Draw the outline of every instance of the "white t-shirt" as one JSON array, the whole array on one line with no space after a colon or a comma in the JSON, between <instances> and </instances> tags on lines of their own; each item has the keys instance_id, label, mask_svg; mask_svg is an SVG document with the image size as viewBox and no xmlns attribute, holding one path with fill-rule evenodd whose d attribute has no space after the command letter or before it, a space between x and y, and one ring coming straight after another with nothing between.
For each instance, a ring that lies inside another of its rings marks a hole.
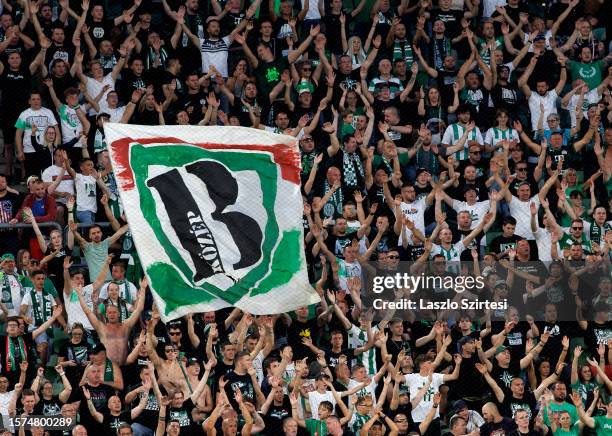
<instances>
[{"instance_id":1,"label":"white t-shirt","mask_svg":"<svg viewBox=\"0 0 612 436\"><path fill-rule=\"evenodd\" d=\"M31 292L27 292L24 296L22 300L21 305L28 306L26 316L32 318L33 322L29 327L29 332L34 330L39 326L34 325L36 321L34 316L32 299ZM36 299L40 309L40 313L44 315L44 309L42 306L41 296L42 298L44 293L40 292L36 292ZM52 308L57 305L54 298L50 294L46 294L44 297L49 300Z\"/></svg>"},{"instance_id":2,"label":"white t-shirt","mask_svg":"<svg viewBox=\"0 0 612 436\"><path fill-rule=\"evenodd\" d=\"M375 375L377 371L376 354L376 350L374 346L354 358L352 364L358 363L364 365L367 371L370 376ZM362 347L368 342L367 337L367 332L359 327L353 324L347 332L348 334L348 346L354 349ZM372 333L374 334L379 331L379 326L372 326Z\"/></svg>"},{"instance_id":3,"label":"white t-shirt","mask_svg":"<svg viewBox=\"0 0 612 436\"><path fill-rule=\"evenodd\" d=\"M447 261L452 262L456 262L460 261L460 257L461 253L465 250L465 246L462 240L452 245L448 250L437 244L432 244L432 248L430 256L432 258L435 256L440 254L444 256Z\"/></svg>"},{"instance_id":4,"label":"white t-shirt","mask_svg":"<svg viewBox=\"0 0 612 436\"><path fill-rule=\"evenodd\" d=\"M529 108L531 115L531 121L533 129L536 129L540 115L540 103L543 103L544 109L543 128L548 130L547 117L551 114L557 114L556 101L558 97L557 93L555 89L551 89L543 96L532 90L528 102Z\"/></svg>"},{"instance_id":5,"label":"white t-shirt","mask_svg":"<svg viewBox=\"0 0 612 436\"><path fill-rule=\"evenodd\" d=\"M200 47L202 66L202 70L204 73L208 73L211 65L215 67L224 78L228 78L228 59L229 47L232 43L228 35L218 40L213 40L206 38L200 38Z\"/></svg>"},{"instance_id":6,"label":"white t-shirt","mask_svg":"<svg viewBox=\"0 0 612 436\"><path fill-rule=\"evenodd\" d=\"M327 391L323 394L316 391L316 390L308 393L308 400L312 416L312 419L319 419L318 410L320 403L324 401L328 401L332 403L335 408L336 402L331 391Z\"/></svg>"},{"instance_id":7,"label":"white t-shirt","mask_svg":"<svg viewBox=\"0 0 612 436\"><path fill-rule=\"evenodd\" d=\"M23 111L19 116L15 124L15 127L23 130L23 149L24 153L34 153L35 151L31 141L32 130L31 129L33 124L37 126L36 139L39 144L43 144L45 132L48 126L57 126L57 121L52 111L42 106L40 109L36 110L29 108Z\"/></svg>"},{"instance_id":8,"label":"white t-shirt","mask_svg":"<svg viewBox=\"0 0 612 436\"><path fill-rule=\"evenodd\" d=\"M511 141L514 140L520 141L520 137L518 133L515 129L511 128L504 130L495 127L491 127L486 132L484 140L485 144L491 145L495 149L500 148L495 152L499 152L503 151L501 146L498 148L498 144L502 141L507 140Z\"/></svg>"},{"instance_id":9,"label":"white t-shirt","mask_svg":"<svg viewBox=\"0 0 612 436\"><path fill-rule=\"evenodd\" d=\"M412 409L412 417L414 422L417 423L423 422L433 405L433 399L435 394L439 392L439 387L444 383L443 378L443 374L437 373L432 374L432 381L428 390L421 401L416 407ZM421 388L426 385L428 378L417 373L405 374L405 382L409 389L410 393L410 399L414 399ZM437 410L434 419L439 417L439 410Z\"/></svg>"},{"instance_id":10,"label":"white t-shirt","mask_svg":"<svg viewBox=\"0 0 612 436\"><path fill-rule=\"evenodd\" d=\"M100 109L100 113L104 112L108 113L109 109L108 105L107 98L108 93L114 90L115 82L112 76L112 73L108 73L108 74L104 76L100 82L95 79L91 77L87 77L86 88L87 91L92 98L96 98L106 84L109 88L102 96L98 103ZM97 115L98 113L92 108L90 108L88 114L91 115Z\"/></svg>"},{"instance_id":11,"label":"white t-shirt","mask_svg":"<svg viewBox=\"0 0 612 436\"><path fill-rule=\"evenodd\" d=\"M76 138L80 139L72 146L78 148L84 148L80 138L83 132L83 126L76 112L76 110L65 104L62 104L58 113L61 122L62 140L64 144L68 143Z\"/></svg>"},{"instance_id":12,"label":"white t-shirt","mask_svg":"<svg viewBox=\"0 0 612 436\"><path fill-rule=\"evenodd\" d=\"M423 234L425 234L425 230L424 217L427 206L426 201L426 197L422 197L417 200L411 203L407 203L403 201L400 206L401 212L414 222L416 228ZM409 239L413 238L412 237L412 232L407 228L405 228L405 232ZM398 239L398 244L402 245L401 236Z\"/></svg>"},{"instance_id":13,"label":"white t-shirt","mask_svg":"<svg viewBox=\"0 0 612 436\"><path fill-rule=\"evenodd\" d=\"M515 229L515 234L527 240L534 240L535 238L531 228L531 217L530 204L535 203L537 209L540 205L540 200L538 194L536 194L527 201L521 201L513 195L509 204L510 215L515 218L517 222ZM536 226L538 226L538 217L537 214L535 218Z\"/></svg>"},{"instance_id":14,"label":"white t-shirt","mask_svg":"<svg viewBox=\"0 0 612 436\"><path fill-rule=\"evenodd\" d=\"M320 20L321 16L318 7L318 0L303 0L301 1L302 5L302 9L305 3L308 2L309 4L308 12L304 18L304 20Z\"/></svg>"},{"instance_id":15,"label":"white t-shirt","mask_svg":"<svg viewBox=\"0 0 612 436\"><path fill-rule=\"evenodd\" d=\"M352 404L353 398L354 396L360 397L370 395L374 404L376 404L376 399L375 392L377 384L372 377L371 383L359 391L349 397L349 404ZM351 378L348 385L349 390L361 384L361 383Z\"/></svg>"},{"instance_id":16,"label":"white t-shirt","mask_svg":"<svg viewBox=\"0 0 612 436\"><path fill-rule=\"evenodd\" d=\"M506 0L484 0L482 1L483 7L483 18L490 18L492 14L496 11L496 6L504 6L507 4Z\"/></svg>"},{"instance_id":17,"label":"white t-shirt","mask_svg":"<svg viewBox=\"0 0 612 436\"><path fill-rule=\"evenodd\" d=\"M452 207L457 213L465 211L469 212L472 219L470 230L474 230L480 223L490 208L490 201L479 201L472 205L469 205L466 201L453 200Z\"/></svg>"},{"instance_id":18,"label":"white t-shirt","mask_svg":"<svg viewBox=\"0 0 612 436\"><path fill-rule=\"evenodd\" d=\"M124 281L124 283L119 285L119 296L131 304L135 304L134 303L137 297L137 291L136 286L132 283L128 281ZM111 282L107 282L102 285L100 292L99 299L103 300L108 298L108 287ZM127 295L129 292L129 296Z\"/></svg>"},{"instance_id":19,"label":"white t-shirt","mask_svg":"<svg viewBox=\"0 0 612 436\"><path fill-rule=\"evenodd\" d=\"M75 178L76 194L76 211L90 211L96 214L97 210L96 195L97 191L96 180L93 176L85 175L77 173Z\"/></svg>"},{"instance_id":20,"label":"white t-shirt","mask_svg":"<svg viewBox=\"0 0 612 436\"><path fill-rule=\"evenodd\" d=\"M600 100L601 96L596 87L588 92L584 94L584 97L582 105L583 116L587 118L587 113L589 105L595 104ZM576 119L577 111L577 107L579 96L574 94L569 100L567 105L561 107L569 111L570 115L571 124L571 128L575 128L577 123Z\"/></svg>"},{"instance_id":21,"label":"white t-shirt","mask_svg":"<svg viewBox=\"0 0 612 436\"><path fill-rule=\"evenodd\" d=\"M451 146L455 145L463 135L466 128L458 123L453 123L447 127L442 138L442 143ZM469 135L462 150L455 152L455 158L458 160L466 160L469 156L469 141L476 141L480 146L484 145L483 137L479 128L475 127Z\"/></svg>"},{"instance_id":22,"label":"white t-shirt","mask_svg":"<svg viewBox=\"0 0 612 436\"><path fill-rule=\"evenodd\" d=\"M7 316L18 316L23 296L26 290L22 288L16 276L12 275L8 275L5 273L0 271L0 283L2 294L2 301L6 306L8 310ZM5 281L8 281L8 287L10 290L5 286Z\"/></svg>"},{"instance_id":23,"label":"white t-shirt","mask_svg":"<svg viewBox=\"0 0 612 436\"><path fill-rule=\"evenodd\" d=\"M64 299L67 316L67 322L70 327L75 323L80 323L88 330L94 330L89 320L82 309L79 302L77 291L73 289L69 298L64 293ZM93 289L93 284L82 287L82 294L88 308L93 311L93 303L92 299Z\"/></svg>"},{"instance_id":24,"label":"white t-shirt","mask_svg":"<svg viewBox=\"0 0 612 436\"><path fill-rule=\"evenodd\" d=\"M121 107L113 108L108 108L107 112L110 116L110 122L117 123L121 120L125 112L126 108L126 106L119 106Z\"/></svg>"},{"instance_id":25,"label":"white t-shirt","mask_svg":"<svg viewBox=\"0 0 612 436\"><path fill-rule=\"evenodd\" d=\"M57 192L66 193L73 195L75 194L74 187L74 182L70 174L66 172L63 177L62 181L61 181L56 189ZM43 171L42 176L43 182L48 183L53 183L55 180L63 170L62 168L55 165L51 165ZM57 202L65 203L67 199L63 198L56 198Z\"/></svg>"},{"instance_id":26,"label":"white t-shirt","mask_svg":"<svg viewBox=\"0 0 612 436\"><path fill-rule=\"evenodd\" d=\"M551 250L552 245L551 232L548 230L538 227L536 231L532 234L534 235L538 250L538 258L540 261L547 262L552 261Z\"/></svg>"}]
</instances>

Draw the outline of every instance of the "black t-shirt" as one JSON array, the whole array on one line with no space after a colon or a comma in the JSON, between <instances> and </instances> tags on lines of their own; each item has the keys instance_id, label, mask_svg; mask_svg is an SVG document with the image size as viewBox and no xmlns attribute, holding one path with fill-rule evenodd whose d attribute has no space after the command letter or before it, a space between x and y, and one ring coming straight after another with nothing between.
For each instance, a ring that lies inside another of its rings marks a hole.
<instances>
[{"instance_id":1,"label":"black t-shirt","mask_svg":"<svg viewBox=\"0 0 612 436\"><path fill-rule=\"evenodd\" d=\"M493 240L489 246L489 252L498 254L503 252L509 249L516 249L516 244L518 241L524 239L519 236L515 234L511 235L513 236L507 237L500 235L493 239Z\"/></svg>"},{"instance_id":2,"label":"black t-shirt","mask_svg":"<svg viewBox=\"0 0 612 436\"><path fill-rule=\"evenodd\" d=\"M20 375L19 363L26 361L29 363L28 372L30 375L35 367L36 357L34 350L34 341L30 332L21 335L22 341L19 340L18 337L10 337L6 335L0 335L0 356L2 364L2 374L8 377L11 389L18 380ZM11 368L6 367L9 359L11 363ZM11 341L13 346L8 346ZM13 354L8 350L14 350ZM8 358L12 355L12 359ZM12 365L14 361L14 368Z\"/></svg>"},{"instance_id":3,"label":"black t-shirt","mask_svg":"<svg viewBox=\"0 0 612 436\"><path fill-rule=\"evenodd\" d=\"M506 436L517 427L514 421L507 417L503 417L499 423L486 423L480 427L480 436Z\"/></svg>"},{"instance_id":4,"label":"black t-shirt","mask_svg":"<svg viewBox=\"0 0 612 436\"><path fill-rule=\"evenodd\" d=\"M200 91L194 94L186 93L180 96L175 104L175 108L176 112L183 110L187 111L189 118L191 124L196 124L203 119L202 109L206 104L206 97L204 93Z\"/></svg>"},{"instance_id":5,"label":"black t-shirt","mask_svg":"<svg viewBox=\"0 0 612 436\"><path fill-rule=\"evenodd\" d=\"M6 114L14 114L18 116L21 111L25 110L28 106L28 95L31 88L32 77L28 67L23 67L17 71L12 71L9 67L5 66L4 70L0 76L0 88L2 91L2 108L4 112L2 123L15 122L17 117L6 119ZM8 196L15 195L8 192Z\"/></svg>"},{"instance_id":6,"label":"black t-shirt","mask_svg":"<svg viewBox=\"0 0 612 436\"><path fill-rule=\"evenodd\" d=\"M351 365L351 361L355 358L354 348L344 348L339 352L335 352L330 349L325 349L325 357L328 365L332 370L338 365L340 356L342 355L346 356L347 364L350 370Z\"/></svg>"},{"instance_id":7,"label":"black t-shirt","mask_svg":"<svg viewBox=\"0 0 612 436\"><path fill-rule=\"evenodd\" d=\"M585 341L586 349L592 354L594 354L600 344L603 344L607 346L607 342L609 338L612 338L612 321L608 321L602 324L598 323L594 321L587 321L587 328L585 334Z\"/></svg>"},{"instance_id":8,"label":"black t-shirt","mask_svg":"<svg viewBox=\"0 0 612 436\"><path fill-rule=\"evenodd\" d=\"M227 374L226 374L224 378L227 382L225 389L227 396L232 406L235 410L239 410L239 408L234 397L235 388L238 388L242 394L243 400L255 403L255 392L253 383L250 375L248 374L240 375L233 371Z\"/></svg>"},{"instance_id":9,"label":"black t-shirt","mask_svg":"<svg viewBox=\"0 0 612 436\"><path fill-rule=\"evenodd\" d=\"M336 15L328 12L320 21L325 25L325 29L327 38L327 43L326 48L332 53L338 55L343 53L342 47L340 14ZM346 20L345 27L348 30L352 17L350 13L345 15Z\"/></svg>"},{"instance_id":10,"label":"black t-shirt","mask_svg":"<svg viewBox=\"0 0 612 436\"><path fill-rule=\"evenodd\" d=\"M117 434L117 431L120 425L124 423L131 424L131 411L123 411L117 416L109 414L104 414L102 425L104 429L105 434Z\"/></svg>"},{"instance_id":11,"label":"black t-shirt","mask_svg":"<svg viewBox=\"0 0 612 436\"><path fill-rule=\"evenodd\" d=\"M306 357L313 358L314 356L312 352L302 342L302 338L310 338L315 345L319 334L319 327L317 323L317 319L312 319L304 322L294 319L288 329L288 343L293 347L293 356L294 360L299 360Z\"/></svg>"},{"instance_id":12,"label":"black t-shirt","mask_svg":"<svg viewBox=\"0 0 612 436\"><path fill-rule=\"evenodd\" d=\"M44 399L41 395L39 403L38 401L34 409L34 414L38 415L51 416L55 416L60 415L61 409L63 403L60 401L58 396L54 396L48 400Z\"/></svg>"},{"instance_id":13,"label":"black t-shirt","mask_svg":"<svg viewBox=\"0 0 612 436\"><path fill-rule=\"evenodd\" d=\"M168 422L175 420L179 422L180 430L180 435L197 435L201 434L201 430L195 424L192 419L192 411L195 406L190 398L188 398L183 402L182 406L177 408L173 407L169 407L166 420Z\"/></svg>"},{"instance_id":14,"label":"black t-shirt","mask_svg":"<svg viewBox=\"0 0 612 436\"><path fill-rule=\"evenodd\" d=\"M102 40L111 38L110 34L112 30L116 27L113 20L104 20L100 22L95 22L91 19L88 23L89 29L89 33L96 47L99 47L99 44Z\"/></svg>"},{"instance_id":15,"label":"black t-shirt","mask_svg":"<svg viewBox=\"0 0 612 436\"><path fill-rule=\"evenodd\" d=\"M515 398L511 395L506 394L503 402L499 406L500 415L514 419L514 416L517 410L522 409L526 410L528 412L530 420L532 419L533 415L533 411L535 411L536 404L536 400L534 394L526 389L523 395L523 398L519 399Z\"/></svg>"},{"instance_id":16,"label":"black t-shirt","mask_svg":"<svg viewBox=\"0 0 612 436\"><path fill-rule=\"evenodd\" d=\"M468 358L464 357L460 366L459 379L450 383L449 384L449 392L450 398L458 400L459 399L467 397L481 397L488 389L481 373L476 369L475 364L481 362L476 354L474 354ZM450 353L455 350L449 348ZM469 383L464 382L469 379Z\"/></svg>"},{"instance_id":17,"label":"black t-shirt","mask_svg":"<svg viewBox=\"0 0 612 436\"><path fill-rule=\"evenodd\" d=\"M491 97L496 108L505 108L513 118L517 115L518 109L518 89L514 86L510 84L503 85L498 83L491 89Z\"/></svg>"},{"instance_id":18,"label":"black t-shirt","mask_svg":"<svg viewBox=\"0 0 612 436\"><path fill-rule=\"evenodd\" d=\"M267 414L263 417L267 434L273 435L278 434L282 434L282 428L284 419L291 416L291 405L288 396L284 394L282 405L278 406L273 403L268 410Z\"/></svg>"},{"instance_id":19,"label":"black t-shirt","mask_svg":"<svg viewBox=\"0 0 612 436\"><path fill-rule=\"evenodd\" d=\"M73 59L74 61L75 50L74 46L68 45L58 46L53 43L46 52L44 62L50 72L51 70L53 61L57 59L61 59L69 65L72 65Z\"/></svg>"},{"instance_id":20,"label":"black t-shirt","mask_svg":"<svg viewBox=\"0 0 612 436\"><path fill-rule=\"evenodd\" d=\"M108 399L114 394L114 390L109 387L109 386L101 384L96 387L86 384L85 386L89 391L94 406L96 410L104 415L109 413L108 406ZM78 411L80 418L80 423L87 428L96 428L99 424L91 414L89 411L87 401L82 390L80 388L77 401L80 401L79 411Z\"/></svg>"},{"instance_id":21,"label":"black t-shirt","mask_svg":"<svg viewBox=\"0 0 612 436\"><path fill-rule=\"evenodd\" d=\"M496 359L493 363L493 367L491 373L491 375L498 385L504 391L506 395L511 395L510 389L510 385L512 380L520 375L520 361L512 359L509 364L508 368L501 368L498 364Z\"/></svg>"},{"instance_id":22,"label":"black t-shirt","mask_svg":"<svg viewBox=\"0 0 612 436\"><path fill-rule=\"evenodd\" d=\"M431 13L430 21L433 23L438 20L444 21L445 25L446 31L445 33L449 36L453 38L457 36L461 33L461 20L464 15L464 11L454 10L443 11L441 10L436 10Z\"/></svg>"},{"instance_id":23,"label":"black t-shirt","mask_svg":"<svg viewBox=\"0 0 612 436\"><path fill-rule=\"evenodd\" d=\"M156 429L160 408L160 406L158 401L152 390L150 390L148 396L147 402L143 411L132 421L142 425L152 430ZM138 404L142 396L147 394L140 392L131 403L130 407L135 408ZM142 381L137 384L129 386L126 392L129 392L137 389L142 386Z\"/></svg>"}]
</instances>

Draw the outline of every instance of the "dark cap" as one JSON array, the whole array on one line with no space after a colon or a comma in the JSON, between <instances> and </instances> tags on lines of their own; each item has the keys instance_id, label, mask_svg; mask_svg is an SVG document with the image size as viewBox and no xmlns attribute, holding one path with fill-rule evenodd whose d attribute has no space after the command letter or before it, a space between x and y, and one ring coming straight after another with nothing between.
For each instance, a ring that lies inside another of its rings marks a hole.
<instances>
[{"instance_id":1,"label":"dark cap","mask_svg":"<svg viewBox=\"0 0 612 436\"><path fill-rule=\"evenodd\" d=\"M534 38L534 42L542 41L546 40L545 36L541 34L540 34Z\"/></svg>"},{"instance_id":2,"label":"dark cap","mask_svg":"<svg viewBox=\"0 0 612 436\"><path fill-rule=\"evenodd\" d=\"M422 167L421 167L416 170L416 177L423 173L429 173L429 172L426 168Z\"/></svg>"},{"instance_id":3,"label":"dark cap","mask_svg":"<svg viewBox=\"0 0 612 436\"><path fill-rule=\"evenodd\" d=\"M194 358L189 358L186 363L187 368L188 367L192 365L199 365L199 363L198 359Z\"/></svg>"},{"instance_id":4,"label":"dark cap","mask_svg":"<svg viewBox=\"0 0 612 436\"><path fill-rule=\"evenodd\" d=\"M503 287L508 288L508 285L506 281L504 280L497 280L494 287L496 288L501 287Z\"/></svg>"},{"instance_id":5,"label":"dark cap","mask_svg":"<svg viewBox=\"0 0 612 436\"><path fill-rule=\"evenodd\" d=\"M93 355L94 355L104 351L105 352L106 352L106 348L103 343L98 343L92 348L91 353Z\"/></svg>"}]
</instances>

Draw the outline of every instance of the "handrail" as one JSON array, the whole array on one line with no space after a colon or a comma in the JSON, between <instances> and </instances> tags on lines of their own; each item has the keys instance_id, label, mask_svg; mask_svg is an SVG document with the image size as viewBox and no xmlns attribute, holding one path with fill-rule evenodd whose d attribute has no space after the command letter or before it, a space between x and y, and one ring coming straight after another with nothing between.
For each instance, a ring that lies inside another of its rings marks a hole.
<instances>
[{"instance_id":1,"label":"handrail","mask_svg":"<svg viewBox=\"0 0 612 436\"><path fill-rule=\"evenodd\" d=\"M0 229L11 229L28 228L32 228L32 224L24 223L17 223L13 224L7 223L0 223ZM44 222L38 223L38 227L52 227L58 231L62 232L62 228L59 223L53 221Z\"/></svg>"}]
</instances>

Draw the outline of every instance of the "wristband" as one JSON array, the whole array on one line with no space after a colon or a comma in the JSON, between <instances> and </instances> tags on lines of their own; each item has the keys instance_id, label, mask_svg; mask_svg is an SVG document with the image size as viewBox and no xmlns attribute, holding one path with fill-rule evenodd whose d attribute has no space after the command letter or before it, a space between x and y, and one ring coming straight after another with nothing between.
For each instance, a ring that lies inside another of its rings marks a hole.
<instances>
[{"instance_id":1,"label":"wristband","mask_svg":"<svg viewBox=\"0 0 612 436\"><path fill-rule=\"evenodd\" d=\"M57 373L61 376L59 377L63 377L65 374L65 372L61 372L63 373Z\"/></svg>"}]
</instances>

